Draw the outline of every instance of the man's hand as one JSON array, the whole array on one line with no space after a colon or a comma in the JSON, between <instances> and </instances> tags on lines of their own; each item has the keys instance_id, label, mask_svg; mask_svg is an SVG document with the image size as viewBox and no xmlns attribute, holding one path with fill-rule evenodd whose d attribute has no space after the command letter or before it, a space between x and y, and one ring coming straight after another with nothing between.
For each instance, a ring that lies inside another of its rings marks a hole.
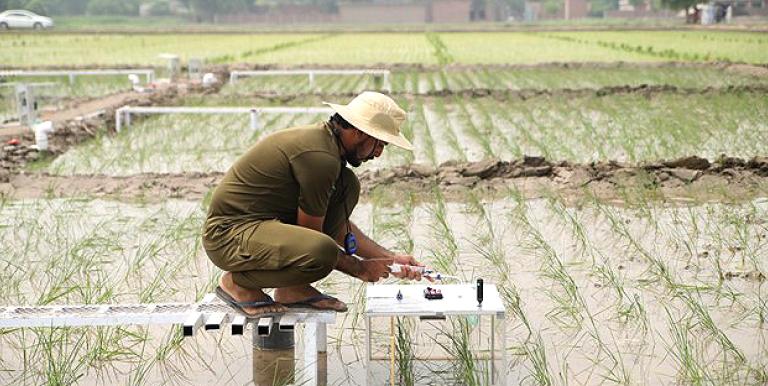
<instances>
[{"instance_id":1,"label":"man's hand","mask_svg":"<svg viewBox=\"0 0 768 386\"><path fill-rule=\"evenodd\" d=\"M389 277L390 271L389 265L391 265L392 261L391 259L369 259L365 260L359 260L358 267L358 272L356 272L355 276L360 279L367 282L376 282L380 279Z\"/></svg>"},{"instance_id":2,"label":"man's hand","mask_svg":"<svg viewBox=\"0 0 768 386\"><path fill-rule=\"evenodd\" d=\"M400 272L392 273L393 276L403 279L414 280L420 281L422 277L422 272L407 268L410 266L414 266L423 267L424 265L416 260L413 256L409 255L395 255L393 263L399 264L403 266ZM427 277L428 280L433 281L433 278Z\"/></svg>"}]
</instances>

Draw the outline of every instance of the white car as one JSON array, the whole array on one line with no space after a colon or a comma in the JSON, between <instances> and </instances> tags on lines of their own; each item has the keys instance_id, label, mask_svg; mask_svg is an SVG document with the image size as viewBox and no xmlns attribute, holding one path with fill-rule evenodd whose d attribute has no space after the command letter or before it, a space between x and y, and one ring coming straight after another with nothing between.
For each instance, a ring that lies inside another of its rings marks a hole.
<instances>
[{"instance_id":1,"label":"white car","mask_svg":"<svg viewBox=\"0 0 768 386\"><path fill-rule=\"evenodd\" d=\"M0 30L15 28L30 28L37 29L52 28L54 24L51 18L38 15L32 12L24 10L10 10L0 13Z\"/></svg>"}]
</instances>

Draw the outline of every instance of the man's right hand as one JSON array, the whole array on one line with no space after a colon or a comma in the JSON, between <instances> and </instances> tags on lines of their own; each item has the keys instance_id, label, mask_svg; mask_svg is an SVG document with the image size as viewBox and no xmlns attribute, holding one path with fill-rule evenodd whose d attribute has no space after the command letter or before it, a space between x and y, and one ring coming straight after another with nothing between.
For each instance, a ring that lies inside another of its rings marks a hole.
<instances>
[{"instance_id":1,"label":"man's right hand","mask_svg":"<svg viewBox=\"0 0 768 386\"><path fill-rule=\"evenodd\" d=\"M363 260L359 260L358 265L358 271L355 276L360 279L367 282L376 282L383 278L385 279L389 277L390 270L389 265L393 263L391 259L365 259Z\"/></svg>"}]
</instances>

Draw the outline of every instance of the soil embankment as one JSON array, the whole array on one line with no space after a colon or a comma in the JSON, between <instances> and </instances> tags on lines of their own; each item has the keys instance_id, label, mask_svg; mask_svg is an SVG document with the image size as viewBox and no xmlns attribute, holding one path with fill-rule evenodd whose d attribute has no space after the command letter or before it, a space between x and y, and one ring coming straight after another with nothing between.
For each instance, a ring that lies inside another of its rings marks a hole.
<instances>
[{"instance_id":1,"label":"soil embankment","mask_svg":"<svg viewBox=\"0 0 768 386\"><path fill-rule=\"evenodd\" d=\"M512 161L490 160L466 163L446 163L437 167L419 164L365 172L359 174L364 196L378 187L400 192L430 192L434 186L441 187L449 198L461 198L469 189L483 194L499 194L515 187L528 197L537 197L549 191L556 191L575 202L590 195L606 200L622 200L632 190L651 192L659 198L704 201L712 199L737 201L765 195L768 191L768 157L755 157L748 160L730 157L722 157L714 162L693 156L672 160L630 165L612 161L583 164L576 164L564 161L552 162L540 157L528 157ZM16 198L31 198L85 196L149 201L179 198L195 200L202 199L221 179L223 173L141 174L125 177L114 177L99 175L57 176L42 173L12 175L7 183L0 184L0 194Z\"/></svg>"}]
</instances>

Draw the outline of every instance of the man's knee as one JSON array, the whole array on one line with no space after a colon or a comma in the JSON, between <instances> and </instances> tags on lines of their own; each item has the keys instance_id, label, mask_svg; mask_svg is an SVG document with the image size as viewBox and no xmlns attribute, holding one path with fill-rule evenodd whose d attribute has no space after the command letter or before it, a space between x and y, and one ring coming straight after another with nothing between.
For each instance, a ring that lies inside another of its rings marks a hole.
<instances>
[{"instance_id":1,"label":"man's knee","mask_svg":"<svg viewBox=\"0 0 768 386\"><path fill-rule=\"evenodd\" d=\"M323 234L319 234L315 237L313 237L309 240L308 251L311 270L319 272L326 275L332 271L335 267L337 262L339 251L339 247L333 239Z\"/></svg>"}]
</instances>

